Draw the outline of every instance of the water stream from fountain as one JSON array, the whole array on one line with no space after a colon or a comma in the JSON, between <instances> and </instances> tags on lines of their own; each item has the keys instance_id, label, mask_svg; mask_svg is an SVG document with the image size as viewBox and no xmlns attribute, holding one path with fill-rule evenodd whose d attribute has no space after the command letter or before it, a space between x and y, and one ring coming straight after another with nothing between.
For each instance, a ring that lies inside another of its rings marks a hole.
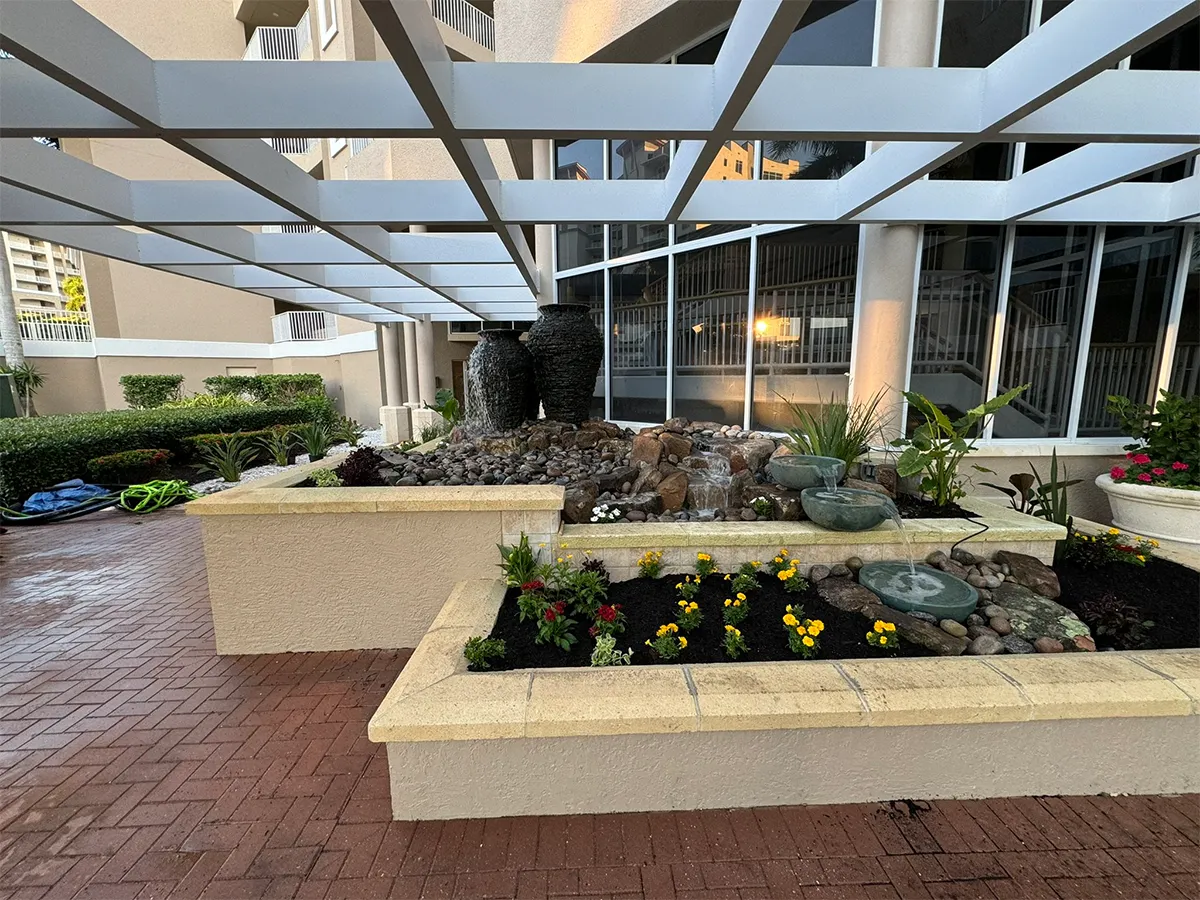
<instances>
[{"instance_id":1,"label":"water stream from fountain","mask_svg":"<svg viewBox=\"0 0 1200 900\"><path fill-rule=\"evenodd\" d=\"M718 509L727 509L730 504L730 490L732 482L731 468L729 459L717 453L696 450L692 455L700 458L707 466L688 470L688 496L691 507L699 513L701 518L712 518Z\"/></svg>"}]
</instances>

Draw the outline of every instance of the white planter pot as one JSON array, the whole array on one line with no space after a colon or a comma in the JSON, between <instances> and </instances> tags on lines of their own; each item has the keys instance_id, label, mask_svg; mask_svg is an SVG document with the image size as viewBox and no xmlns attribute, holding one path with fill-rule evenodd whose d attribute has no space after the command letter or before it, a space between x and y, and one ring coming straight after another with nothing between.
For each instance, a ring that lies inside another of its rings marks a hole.
<instances>
[{"instance_id":1,"label":"white planter pot","mask_svg":"<svg viewBox=\"0 0 1200 900\"><path fill-rule=\"evenodd\" d=\"M1127 533L1157 539L1163 546L1194 550L1200 547L1200 491L1195 491L1128 483L1114 483L1109 473L1096 477L1095 484L1108 496L1114 525Z\"/></svg>"}]
</instances>

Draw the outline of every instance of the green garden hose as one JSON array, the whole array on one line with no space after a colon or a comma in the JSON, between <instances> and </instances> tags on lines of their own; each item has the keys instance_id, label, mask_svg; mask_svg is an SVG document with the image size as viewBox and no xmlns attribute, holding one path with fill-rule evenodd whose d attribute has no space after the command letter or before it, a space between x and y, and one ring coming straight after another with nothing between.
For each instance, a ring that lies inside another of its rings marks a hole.
<instances>
[{"instance_id":1,"label":"green garden hose","mask_svg":"<svg viewBox=\"0 0 1200 900\"><path fill-rule=\"evenodd\" d=\"M190 489L184 480L157 480L151 482L131 486L122 491L119 498L119 504L122 509L139 514L152 512L168 506L180 501L196 499L198 495Z\"/></svg>"}]
</instances>

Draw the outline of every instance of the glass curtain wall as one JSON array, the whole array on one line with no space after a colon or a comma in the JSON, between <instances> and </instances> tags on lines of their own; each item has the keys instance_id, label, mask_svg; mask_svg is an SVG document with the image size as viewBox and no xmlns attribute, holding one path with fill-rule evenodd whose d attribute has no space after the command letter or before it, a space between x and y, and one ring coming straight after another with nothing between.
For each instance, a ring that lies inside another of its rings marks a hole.
<instances>
[{"instance_id":1,"label":"glass curtain wall","mask_svg":"<svg viewBox=\"0 0 1200 900\"><path fill-rule=\"evenodd\" d=\"M675 274L674 414L694 420L741 424L744 416L750 241L742 241L714 246L676 255Z\"/></svg>"},{"instance_id":2,"label":"glass curtain wall","mask_svg":"<svg viewBox=\"0 0 1200 900\"><path fill-rule=\"evenodd\" d=\"M1169 380L1169 389L1173 392L1195 397L1200 391L1200 237L1194 237L1186 263L1187 271L1180 317Z\"/></svg>"},{"instance_id":3,"label":"glass curtain wall","mask_svg":"<svg viewBox=\"0 0 1200 900\"><path fill-rule=\"evenodd\" d=\"M603 260L605 251L603 225L598 223L584 224L561 224L556 226L558 269L563 270L580 267ZM555 180L584 180L604 178L604 141L600 140L555 141Z\"/></svg>"},{"instance_id":4,"label":"glass curtain wall","mask_svg":"<svg viewBox=\"0 0 1200 900\"><path fill-rule=\"evenodd\" d=\"M590 309L591 319L603 335L605 331L604 272L596 271L559 280L557 286L557 303L585 303ZM605 418L605 375L608 362L604 360L598 373L589 414L597 418Z\"/></svg>"},{"instance_id":5,"label":"glass curtain wall","mask_svg":"<svg viewBox=\"0 0 1200 900\"><path fill-rule=\"evenodd\" d=\"M859 227L854 225L808 227L762 236L758 240L757 280L754 333L752 428L776 431L793 424L786 402L812 408L823 400L846 399L849 370L856 284Z\"/></svg>"},{"instance_id":6,"label":"glass curtain wall","mask_svg":"<svg viewBox=\"0 0 1200 900\"><path fill-rule=\"evenodd\" d=\"M668 258L662 257L609 269L612 315L611 336L612 414L614 419L661 423L666 417L668 317Z\"/></svg>"}]
</instances>

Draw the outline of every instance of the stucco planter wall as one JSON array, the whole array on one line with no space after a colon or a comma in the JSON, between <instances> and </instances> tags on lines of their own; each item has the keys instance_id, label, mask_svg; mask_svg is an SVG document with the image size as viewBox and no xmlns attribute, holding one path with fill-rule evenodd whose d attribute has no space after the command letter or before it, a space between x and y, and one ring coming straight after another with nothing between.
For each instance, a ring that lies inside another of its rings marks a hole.
<instances>
[{"instance_id":1,"label":"stucco planter wall","mask_svg":"<svg viewBox=\"0 0 1200 900\"><path fill-rule=\"evenodd\" d=\"M1131 534L1155 539L1164 545L1193 550L1200 549L1200 491L1194 491L1125 483L1115 483L1107 473L1096 477L1095 484L1107 495L1114 525Z\"/></svg>"},{"instance_id":2,"label":"stucco planter wall","mask_svg":"<svg viewBox=\"0 0 1200 900\"><path fill-rule=\"evenodd\" d=\"M459 583L368 725L369 740L387 743L394 818L402 820L877 801L906 797L959 798L1071 793L1176 793L1200 789L1200 651L709 664L591 669L543 669L488 673L468 673L461 649L466 638L490 631L504 594L504 582L492 579Z\"/></svg>"},{"instance_id":3,"label":"stucco planter wall","mask_svg":"<svg viewBox=\"0 0 1200 900\"><path fill-rule=\"evenodd\" d=\"M186 511L200 517L217 649L220 655L415 647L425 635L456 581L496 573L496 544L516 541L522 530L538 543L556 540L563 489L553 486L401 488L292 488L328 462L305 466L191 503Z\"/></svg>"}]
</instances>

